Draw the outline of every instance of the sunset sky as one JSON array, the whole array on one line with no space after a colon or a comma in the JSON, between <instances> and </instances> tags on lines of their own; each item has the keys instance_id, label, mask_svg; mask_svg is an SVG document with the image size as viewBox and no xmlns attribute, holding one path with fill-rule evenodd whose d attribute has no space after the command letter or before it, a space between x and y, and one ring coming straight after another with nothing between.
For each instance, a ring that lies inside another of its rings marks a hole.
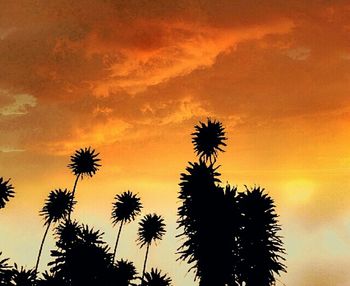
<instances>
[{"instance_id":1,"label":"sunset sky","mask_svg":"<svg viewBox=\"0 0 350 286\"><path fill-rule=\"evenodd\" d=\"M177 198L179 178L189 161L195 160L190 134L198 121L211 117L223 122L229 139L225 154L218 156L223 181L239 187L262 185L275 200L283 229L288 272L277 279L289 286L350 286L350 9L349 1L312 1L192 0L170 1L123 0L47 1L3 0L0 4L0 176L11 179L17 194L0 213L0 251L13 262L30 268L34 266L44 228L43 221L38 214L49 191L56 188L72 188L75 179L68 168L69 158L77 148L91 146L101 153L102 167L93 178L85 179L79 183L74 217L105 232L105 240L112 246L117 230L111 226L110 213L114 194L129 190L139 194L144 205L143 214L155 212L164 216L168 231L164 239L150 250L149 268L156 266L171 275L175 286L197 286L185 263L176 262L175 252L180 243L176 237L176 213L179 202ZM119 256L134 261L140 272L144 253L135 243L137 226L136 222L126 226L121 238ZM54 241L51 236L45 247L40 269L45 270Z\"/></svg>"}]
</instances>

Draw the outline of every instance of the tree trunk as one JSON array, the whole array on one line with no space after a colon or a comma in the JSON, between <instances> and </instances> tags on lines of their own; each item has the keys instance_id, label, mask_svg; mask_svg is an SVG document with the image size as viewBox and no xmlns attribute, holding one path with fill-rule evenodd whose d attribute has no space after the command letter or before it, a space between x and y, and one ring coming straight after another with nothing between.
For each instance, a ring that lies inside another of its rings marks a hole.
<instances>
[{"instance_id":1,"label":"tree trunk","mask_svg":"<svg viewBox=\"0 0 350 286\"><path fill-rule=\"evenodd\" d=\"M147 260L149 251L150 243L148 243L147 246L146 252L145 259L143 267L142 278L141 285L144 285L144 278L146 267Z\"/></svg>"},{"instance_id":2,"label":"tree trunk","mask_svg":"<svg viewBox=\"0 0 350 286\"><path fill-rule=\"evenodd\" d=\"M47 227L42 240L40 247L38 256L35 268L35 275L37 275L37 272L38 268L41 255L44 243L49 229L51 224L51 219L48 223Z\"/></svg>"},{"instance_id":3,"label":"tree trunk","mask_svg":"<svg viewBox=\"0 0 350 286\"><path fill-rule=\"evenodd\" d=\"M116 255L117 248L121 232L123 226L124 220L122 220L120 224L119 230L118 233L116 242L113 254L113 260L112 258L113 263L114 263Z\"/></svg>"},{"instance_id":4,"label":"tree trunk","mask_svg":"<svg viewBox=\"0 0 350 286\"><path fill-rule=\"evenodd\" d=\"M69 212L68 217L69 222L71 219L71 214L73 207L74 198L77 184L80 177L80 175L79 173L76 177L76 178L73 189L72 194L72 198Z\"/></svg>"}]
</instances>

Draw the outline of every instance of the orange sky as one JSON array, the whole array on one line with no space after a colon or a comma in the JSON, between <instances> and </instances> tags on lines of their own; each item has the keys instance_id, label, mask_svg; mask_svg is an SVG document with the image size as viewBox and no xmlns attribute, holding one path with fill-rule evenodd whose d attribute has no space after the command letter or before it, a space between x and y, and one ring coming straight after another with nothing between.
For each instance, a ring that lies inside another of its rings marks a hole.
<instances>
[{"instance_id":1,"label":"orange sky","mask_svg":"<svg viewBox=\"0 0 350 286\"><path fill-rule=\"evenodd\" d=\"M73 178L66 167L70 156L78 147L91 146L100 151L103 166L94 178L81 182L78 191L76 217L105 231L107 242L113 243L116 230L111 227L109 218L112 198L117 193L129 189L140 194L145 206L145 213L154 211L165 216L168 226L168 235L158 246L151 249L150 266L158 266L172 276L175 285L194 285L185 265L176 262L174 253L180 242L174 239L179 176L188 161L194 159L190 137L194 124L209 116L223 121L229 138L227 152L219 157L223 181L240 186L259 184L265 187L276 201L286 243L288 272L279 279L288 286L350 286L350 192L350 148L350 8L349 1L233 1L229 0L211 1L131 1L118 0L54 1L0 1L0 176L7 178L11 176L17 195L0 214L0 251L22 266L33 267L43 229L38 213L49 190L60 187L72 188ZM134 222L123 233L121 255L133 259L140 270L144 252L139 250L134 242L137 226ZM53 241L49 240L45 251L53 247ZM42 265L49 261L46 253Z\"/></svg>"}]
</instances>

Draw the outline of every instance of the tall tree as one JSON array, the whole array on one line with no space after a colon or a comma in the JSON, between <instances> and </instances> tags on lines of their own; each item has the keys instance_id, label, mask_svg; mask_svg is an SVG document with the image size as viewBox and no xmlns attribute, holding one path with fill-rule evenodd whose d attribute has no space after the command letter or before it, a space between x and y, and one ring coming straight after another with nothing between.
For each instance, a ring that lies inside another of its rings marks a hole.
<instances>
[{"instance_id":1,"label":"tall tree","mask_svg":"<svg viewBox=\"0 0 350 286\"><path fill-rule=\"evenodd\" d=\"M3 179L3 177L0 177L0 209L5 207L6 203L8 202L10 198L14 197L15 192L13 187L10 183L10 179L6 180Z\"/></svg>"},{"instance_id":2,"label":"tall tree","mask_svg":"<svg viewBox=\"0 0 350 286\"><path fill-rule=\"evenodd\" d=\"M283 255L285 252L281 238L277 233L282 229L278 223L278 216L275 211L275 207L273 199L265 193L263 188L255 187L250 190L247 187L246 192L238 194L239 209L241 214L240 222L239 241L239 254L240 258L238 268L240 275L239 279L242 284L243 282L248 286L267 286L274 285L275 280L274 274L279 274L286 271Z\"/></svg>"},{"instance_id":3,"label":"tall tree","mask_svg":"<svg viewBox=\"0 0 350 286\"><path fill-rule=\"evenodd\" d=\"M124 224L128 223L135 220L136 216L140 214L142 207L140 200L141 199L132 193L132 192L128 191L121 194L116 195L115 200L112 207L112 220L114 225L119 224L119 228L113 254L113 262L114 262L122 228Z\"/></svg>"},{"instance_id":4,"label":"tall tree","mask_svg":"<svg viewBox=\"0 0 350 286\"><path fill-rule=\"evenodd\" d=\"M84 176L88 176L91 177L97 172L99 167L102 166L98 163L101 161L98 157L99 153L95 153L95 150L90 147L85 149L76 150L74 154L71 157L71 162L68 166L76 177L72 191L73 195L72 200L74 199L77 185L79 178L83 179ZM71 210L70 209L69 216L70 220Z\"/></svg>"},{"instance_id":5,"label":"tall tree","mask_svg":"<svg viewBox=\"0 0 350 286\"><path fill-rule=\"evenodd\" d=\"M144 278L146 267L149 251L150 246L153 241L161 240L166 231L165 232L165 228L164 219L160 216L156 214L148 214L143 217L139 224L138 235L138 242L141 248L146 245L146 251L143 268L141 282L144 286Z\"/></svg>"},{"instance_id":6,"label":"tall tree","mask_svg":"<svg viewBox=\"0 0 350 286\"><path fill-rule=\"evenodd\" d=\"M72 193L66 189L62 190L63 189L58 189L50 192L48 197L40 213L40 214L44 219L46 223L43 224L47 226L41 243L36 264L35 269L36 274L38 269L38 268L41 255L43 247L47 234L52 223L55 223L64 218L68 215L73 206L75 202L73 199Z\"/></svg>"}]
</instances>

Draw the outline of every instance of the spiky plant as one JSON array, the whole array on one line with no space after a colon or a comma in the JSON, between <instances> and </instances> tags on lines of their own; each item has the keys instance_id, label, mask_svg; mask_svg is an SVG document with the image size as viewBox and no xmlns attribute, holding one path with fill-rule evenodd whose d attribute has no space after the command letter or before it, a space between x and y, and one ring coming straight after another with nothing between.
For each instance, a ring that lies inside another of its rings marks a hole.
<instances>
[{"instance_id":1,"label":"spiky plant","mask_svg":"<svg viewBox=\"0 0 350 286\"><path fill-rule=\"evenodd\" d=\"M145 273L143 284L145 286L169 286L173 285L170 283L172 282L171 278L166 275L168 274L162 274L160 270L152 268L150 272Z\"/></svg>"},{"instance_id":2,"label":"spiky plant","mask_svg":"<svg viewBox=\"0 0 350 286\"><path fill-rule=\"evenodd\" d=\"M12 275L10 285L13 286L35 286L36 282L36 273L34 269L26 270L23 266L20 268L16 265L18 264L14 264L14 268L12 270Z\"/></svg>"},{"instance_id":3,"label":"spiky plant","mask_svg":"<svg viewBox=\"0 0 350 286\"><path fill-rule=\"evenodd\" d=\"M114 225L119 224L119 229L118 233L113 254L113 262L115 259L116 253L119 240L123 224L125 224L135 220L136 216L140 214L142 207L139 197L131 192L129 191L116 195L115 200L112 206L112 220Z\"/></svg>"},{"instance_id":4,"label":"spiky plant","mask_svg":"<svg viewBox=\"0 0 350 286\"><path fill-rule=\"evenodd\" d=\"M221 122L215 120L213 121L208 118L206 123L201 122L195 126L195 131L192 135L192 142L194 145L194 149L197 155L199 156L200 160L204 160L206 163L209 159L210 163L215 162L219 151L224 152L222 147L226 146L225 140L227 139L225 136L225 131L223 126Z\"/></svg>"},{"instance_id":5,"label":"spiky plant","mask_svg":"<svg viewBox=\"0 0 350 286\"><path fill-rule=\"evenodd\" d=\"M43 274L43 278L39 280L38 279L37 286L68 286L68 284L60 277L56 275L54 274L56 273L50 273L46 271Z\"/></svg>"},{"instance_id":6,"label":"spiky plant","mask_svg":"<svg viewBox=\"0 0 350 286\"><path fill-rule=\"evenodd\" d=\"M54 259L54 261L50 262L51 270L57 277L62 279L66 283L71 286L90 285L98 285L105 286L113 285L112 282L113 265L109 248L103 240L103 233L97 230L90 228L86 225L82 225L76 228L75 225L65 224L58 234L57 250L51 251L51 255ZM73 241L69 243L60 240L63 233L67 234L67 230L72 232L69 236L74 237ZM68 230L64 228L69 227Z\"/></svg>"},{"instance_id":7,"label":"spiky plant","mask_svg":"<svg viewBox=\"0 0 350 286\"><path fill-rule=\"evenodd\" d=\"M75 202L73 199L72 193L65 189L64 190L60 189L57 189L50 192L48 197L45 202L44 206L40 212L40 214L44 219L44 225L47 226L41 243L35 268L35 272L37 273L38 268L43 247L47 234L52 223L56 223L67 216L72 208Z\"/></svg>"},{"instance_id":8,"label":"spiky plant","mask_svg":"<svg viewBox=\"0 0 350 286\"><path fill-rule=\"evenodd\" d=\"M9 285L10 283L11 278L12 274L11 272L11 268L8 263L9 259L10 258L5 258L3 259L1 258L2 252L0 252L0 285Z\"/></svg>"},{"instance_id":9,"label":"spiky plant","mask_svg":"<svg viewBox=\"0 0 350 286\"><path fill-rule=\"evenodd\" d=\"M274 274L279 274L286 271L286 267L283 263L284 259L283 255L285 252L281 238L277 233L282 229L278 223L278 216L275 211L274 201L269 195L265 193L263 188L257 187L250 189L246 188L246 192L239 194L238 198L239 208L241 215L240 221L239 242L239 251L240 261L238 268L240 275L240 282L248 286L267 286L274 285L276 280Z\"/></svg>"},{"instance_id":10,"label":"spiky plant","mask_svg":"<svg viewBox=\"0 0 350 286\"><path fill-rule=\"evenodd\" d=\"M13 187L10 183L10 179L6 180L3 179L3 177L0 177L0 209L5 207L6 203L8 202L10 198L14 197L15 192Z\"/></svg>"},{"instance_id":11,"label":"spiky plant","mask_svg":"<svg viewBox=\"0 0 350 286\"><path fill-rule=\"evenodd\" d=\"M138 240L137 238L138 243L141 248L146 245L146 251L143 268L142 275L142 281L143 281L145 273L148 256L150 246L153 241L161 240L166 231L165 232L165 228L164 219L160 216L156 214L146 214L139 223L138 236Z\"/></svg>"},{"instance_id":12,"label":"spiky plant","mask_svg":"<svg viewBox=\"0 0 350 286\"><path fill-rule=\"evenodd\" d=\"M115 269L115 284L119 286L128 286L133 284L133 282L136 278L137 272L135 267L133 263L129 261L121 259L116 262Z\"/></svg>"},{"instance_id":13,"label":"spiky plant","mask_svg":"<svg viewBox=\"0 0 350 286\"><path fill-rule=\"evenodd\" d=\"M75 151L75 152L71 157L71 162L68 166L76 177L73 188L73 200L75 195L77 185L79 178L86 176L92 177L98 170L102 166L98 163L102 160L98 158L99 153L95 153L95 150L90 147L88 148L80 149ZM70 209L69 216L70 220L71 211Z\"/></svg>"}]
</instances>

